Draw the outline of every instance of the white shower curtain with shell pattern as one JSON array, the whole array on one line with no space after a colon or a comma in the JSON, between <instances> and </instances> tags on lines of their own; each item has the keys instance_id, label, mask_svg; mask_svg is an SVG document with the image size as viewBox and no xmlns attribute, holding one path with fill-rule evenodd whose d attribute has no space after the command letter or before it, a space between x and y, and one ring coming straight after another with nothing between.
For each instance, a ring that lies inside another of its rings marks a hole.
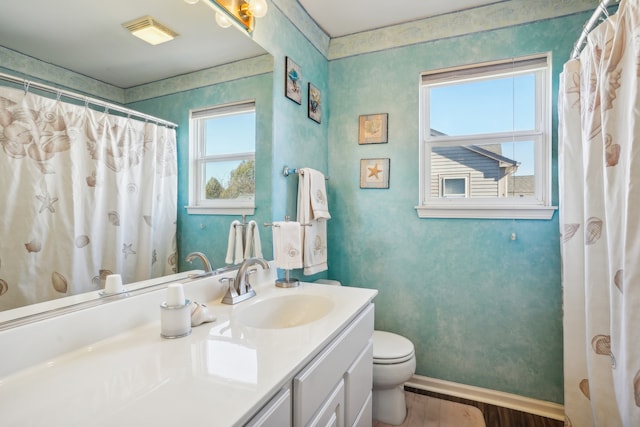
<instances>
[{"instance_id":1,"label":"white shower curtain with shell pattern","mask_svg":"<svg viewBox=\"0 0 640 427\"><path fill-rule=\"evenodd\" d=\"M640 95L638 86L640 73L640 2L622 0L617 12L591 32L586 45L579 58L566 63L562 74L559 98L559 149L560 223L562 238L562 274L564 317L565 425L575 427L608 426L640 427Z\"/></svg>"},{"instance_id":2,"label":"white shower curtain with shell pattern","mask_svg":"<svg viewBox=\"0 0 640 427\"><path fill-rule=\"evenodd\" d=\"M106 275L114 273L121 274L124 284L176 272L177 161L175 129L123 117L8 87L0 87L0 301L0 311L102 288Z\"/></svg>"}]
</instances>

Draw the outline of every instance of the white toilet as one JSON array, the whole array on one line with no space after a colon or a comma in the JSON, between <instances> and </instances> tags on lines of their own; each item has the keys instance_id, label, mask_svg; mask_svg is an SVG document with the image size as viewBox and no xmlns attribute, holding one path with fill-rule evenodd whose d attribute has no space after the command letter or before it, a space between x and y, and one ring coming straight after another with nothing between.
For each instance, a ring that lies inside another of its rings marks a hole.
<instances>
[{"instance_id":1,"label":"white toilet","mask_svg":"<svg viewBox=\"0 0 640 427\"><path fill-rule=\"evenodd\" d=\"M413 343L405 337L393 333L375 330L373 336L373 419L386 424L399 425L403 423L407 412L405 398L404 385L414 374L416 366L415 352ZM341 285L340 281L320 279L315 283L334 285Z\"/></svg>"}]
</instances>

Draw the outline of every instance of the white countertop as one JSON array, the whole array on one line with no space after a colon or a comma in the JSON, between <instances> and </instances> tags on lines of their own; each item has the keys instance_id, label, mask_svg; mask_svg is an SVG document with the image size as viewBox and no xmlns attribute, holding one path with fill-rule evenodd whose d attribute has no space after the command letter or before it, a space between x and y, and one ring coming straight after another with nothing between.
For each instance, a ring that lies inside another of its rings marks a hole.
<instances>
[{"instance_id":1,"label":"white countertop","mask_svg":"<svg viewBox=\"0 0 640 427\"><path fill-rule=\"evenodd\" d=\"M3 426L158 426L213 426L218 427L242 425L256 412L298 371L351 321L359 311L372 301L378 291L367 289L301 283L299 288L285 289L277 288L272 284L256 288L257 296L234 306L221 305L216 301L207 302L218 320L194 328L190 336L173 340L160 338L159 307L158 319L19 371L0 378L0 418ZM243 326L236 321L234 314L261 300L288 294L322 294L334 301L332 311L325 317L308 324L284 329L260 329ZM0 336L1 352L12 351L4 346Z\"/></svg>"}]
</instances>

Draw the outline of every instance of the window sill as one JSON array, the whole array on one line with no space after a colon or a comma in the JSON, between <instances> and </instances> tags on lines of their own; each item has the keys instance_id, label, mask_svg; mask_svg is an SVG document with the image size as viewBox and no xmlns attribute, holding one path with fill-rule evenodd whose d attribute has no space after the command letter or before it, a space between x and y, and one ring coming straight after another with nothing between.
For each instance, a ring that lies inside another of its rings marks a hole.
<instances>
[{"instance_id":1,"label":"window sill","mask_svg":"<svg viewBox=\"0 0 640 427\"><path fill-rule=\"evenodd\" d=\"M465 218L488 219L527 219L548 220L552 218L558 207L550 206L514 206L504 207L475 205L477 206L463 205L456 205L438 206L433 205L429 206L415 206L419 218Z\"/></svg>"},{"instance_id":2,"label":"window sill","mask_svg":"<svg viewBox=\"0 0 640 427\"><path fill-rule=\"evenodd\" d=\"M184 206L188 214L193 215L254 215L255 210L255 206Z\"/></svg>"}]
</instances>

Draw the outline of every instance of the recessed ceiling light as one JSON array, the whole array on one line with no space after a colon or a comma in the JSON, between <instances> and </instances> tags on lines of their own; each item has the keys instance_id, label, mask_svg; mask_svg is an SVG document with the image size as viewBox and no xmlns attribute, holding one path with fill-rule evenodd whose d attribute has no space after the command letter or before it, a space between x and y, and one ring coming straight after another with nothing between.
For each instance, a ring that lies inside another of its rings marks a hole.
<instances>
[{"instance_id":1,"label":"recessed ceiling light","mask_svg":"<svg viewBox=\"0 0 640 427\"><path fill-rule=\"evenodd\" d=\"M155 45L170 41L177 37L178 33L161 24L153 18L149 16L145 16L121 25L135 36L150 44Z\"/></svg>"}]
</instances>

